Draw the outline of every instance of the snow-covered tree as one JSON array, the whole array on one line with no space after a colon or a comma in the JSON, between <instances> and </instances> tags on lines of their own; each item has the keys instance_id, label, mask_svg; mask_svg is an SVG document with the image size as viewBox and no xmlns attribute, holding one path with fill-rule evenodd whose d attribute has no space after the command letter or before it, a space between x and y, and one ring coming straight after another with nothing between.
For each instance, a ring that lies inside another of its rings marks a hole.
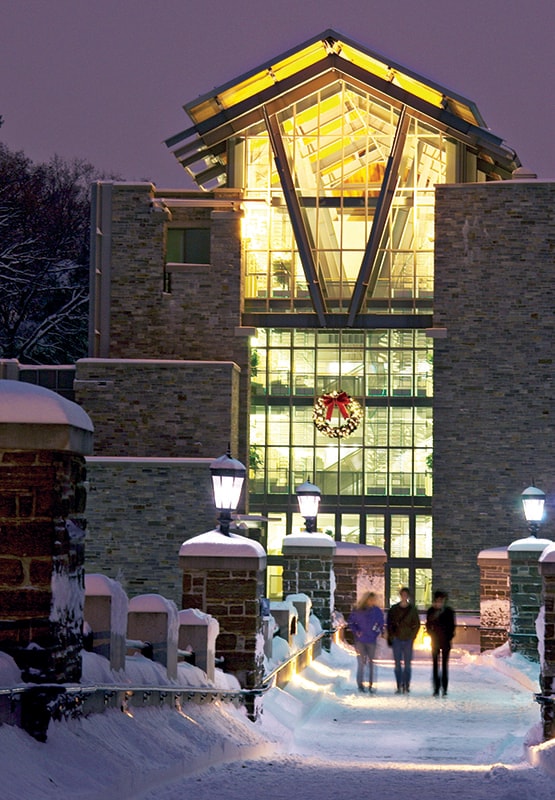
<instances>
[{"instance_id":1,"label":"snow-covered tree","mask_svg":"<svg viewBox=\"0 0 555 800\"><path fill-rule=\"evenodd\" d=\"M81 160L67 162L56 156L44 164L34 164L21 152L13 152L0 143L0 357L17 358L23 363L72 363L87 352L89 219L90 215L89 184L98 176L93 166Z\"/></svg>"}]
</instances>

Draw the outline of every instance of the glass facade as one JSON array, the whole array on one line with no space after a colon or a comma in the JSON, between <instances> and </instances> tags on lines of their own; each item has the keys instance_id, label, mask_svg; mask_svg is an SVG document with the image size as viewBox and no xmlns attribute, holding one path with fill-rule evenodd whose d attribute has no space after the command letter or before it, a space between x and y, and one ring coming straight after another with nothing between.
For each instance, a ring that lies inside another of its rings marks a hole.
<instances>
[{"instance_id":1,"label":"glass facade","mask_svg":"<svg viewBox=\"0 0 555 800\"><path fill-rule=\"evenodd\" d=\"M250 471L250 511L266 515L270 596L281 596L279 557L284 536L302 526L294 488L309 478L323 491L317 526L339 540L380 546L387 552L386 602L396 600L399 586L409 585L421 607L429 603L432 577L433 340L425 335L432 322L434 278L434 218L435 186L444 183L503 179L511 176L515 154L488 130L474 104L330 30L186 106L194 126L166 142L198 184L206 189L226 186L242 191L243 324L258 330L251 342ZM315 427L313 405L331 392L344 392L361 406L361 420L351 435L333 438Z\"/></svg>"}]
</instances>

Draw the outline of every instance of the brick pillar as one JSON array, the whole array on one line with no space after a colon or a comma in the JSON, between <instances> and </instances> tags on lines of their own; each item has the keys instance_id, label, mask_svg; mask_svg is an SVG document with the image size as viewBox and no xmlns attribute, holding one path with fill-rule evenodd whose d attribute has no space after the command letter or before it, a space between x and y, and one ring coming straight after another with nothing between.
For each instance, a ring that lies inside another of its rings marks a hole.
<instances>
[{"instance_id":1,"label":"brick pillar","mask_svg":"<svg viewBox=\"0 0 555 800\"><path fill-rule=\"evenodd\" d=\"M480 572L480 647L481 651L493 649L502 645L508 639L511 615L510 598L511 593L510 584L510 564L507 546L482 550L478 555L477 561Z\"/></svg>"},{"instance_id":2,"label":"brick pillar","mask_svg":"<svg viewBox=\"0 0 555 800\"><path fill-rule=\"evenodd\" d=\"M378 598L378 605L384 609L385 575L384 567L387 557L385 551L381 548L374 546L343 542L337 542L333 564L336 582L335 597L335 609L343 614L346 619L358 599L367 591L375 592Z\"/></svg>"},{"instance_id":3,"label":"brick pillar","mask_svg":"<svg viewBox=\"0 0 555 800\"><path fill-rule=\"evenodd\" d=\"M334 606L335 581L333 563L336 547L334 540L326 534L318 533L296 533L285 537L283 544L283 597L293 594L304 593L311 599L313 612L320 622L324 630L331 630L331 616Z\"/></svg>"},{"instance_id":4,"label":"brick pillar","mask_svg":"<svg viewBox=\"0 0 555 800\"><path fill-rule=\"evenodd\" d=\"M537 621L538 647L540 658L540 685L541 693L539 698L542 710L543 740L555 739L555 544L551 544L542 553L539 560L538 567L542 583L542 592L541 596L542 608Z\"/></svg>"},{"instance_id":5,"label":"brick pillar","mask_svg":"<svg viewBox=\"0 0 555 800\"><path fill-rule=\"evenodd\" d=\"M36 683L78 681L81 676L81 662L84 592L84 513L86 500L84 455L92 450L92 422L80 407L49 390L16 381L0 380L0 649L10 654L21 669L24 680Z\"/></svg>"},{"instance_id":6,"label":"brick pillar","mask_svg":"<svg viewBox=\"0 0 555 800\"><path fill-rule=\"evenodd\" d=\"M530 537L514 541L508 548L510 563L511 599L511 626L509 639L512 652L519 652L534 661L538 661L537 639L535 623L540 608L541 600L542 583L538 568L538 560L540 555L547 546L551 544L551 540Z\"/></svg>"},{"instance_id":7,"label":"brick pillar","mask_svg":"<svg viewBox=\"0 0 555 800\"><path fill-rule=\"evenodd\" d=\"M185 541L180 548L179 560L183 573L182 608L195 608L215 618L219 624L219 633L216 643L216 656L224 658L224 670L234 674L243 688L251 689L261 686L264 672L261 602L265 592L266 553L259 543L242 536L233 534L226 536L215 530Z\"/></svg>"}]
</instances>

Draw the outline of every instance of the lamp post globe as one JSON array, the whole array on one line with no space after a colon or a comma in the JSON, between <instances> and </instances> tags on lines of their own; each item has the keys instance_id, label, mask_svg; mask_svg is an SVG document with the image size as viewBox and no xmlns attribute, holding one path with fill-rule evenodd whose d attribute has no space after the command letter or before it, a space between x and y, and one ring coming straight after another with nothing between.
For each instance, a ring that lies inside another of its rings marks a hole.
<instances>
[{"instance_id":1,"label":"lamp post globe","mask_svg":"<svg viewBox=\"0 0 555 800\"><path fill-rule=\"evenodd\" d=\"M541 490L534 486L529 486L522 492L521 497L525 517L528 523L529 531L532 536L537 536L538 531L543 518L545 499L545 493Z\"/></svg>"},{"instance_id":2,"label":"lamp post globe","mask_svg":"<svg viewBox=\"0 0 555 800\"><path fill-rule=\"evenodd\" d=\"M316 530L316 521L321 495L321 489L307 480L296 489L296 494L298 499L300 512L305 520L305 528L307 532L312 533Z\"/></svg>"},{"instance_id":3,"label":"lamp post globe","mask_svg":"<svg viewBox=\"0 0 555 800\"><path fill-rule=\"evenodd\" d=\"M221 456L213 461L210 466L215 506L219 513L219 529L222 534L229 536L232 512L237 510L246 473L246 468L239 460L231 458L229 448L227 454Z\"/></svg>"}]
</instances>

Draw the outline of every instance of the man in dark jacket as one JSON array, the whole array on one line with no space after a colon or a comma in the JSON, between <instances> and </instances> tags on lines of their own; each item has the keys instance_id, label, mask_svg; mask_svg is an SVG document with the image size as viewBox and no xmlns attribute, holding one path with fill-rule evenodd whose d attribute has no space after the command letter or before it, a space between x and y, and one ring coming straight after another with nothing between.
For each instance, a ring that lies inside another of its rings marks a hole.
<instances>
[{"instance_id":1,"label":"man in dark jacket","mask_svg":"<svg viewBox=\"0 0 555 800\"><path fill-rule=\"evenodd\" d=\"M417 608L410 601L410 591L406 586L399 590L400 601L389 608L387 620L388 643L392 646L395 665L394 669L397 686L396 693L408 693L410 689L411 671L413 644L420 627L420 621Z\"/></svg>"},{"instance_id":2,"label":"man in dark jacket","mask_svg":"<svg viewBox=\"0 0 555 800\"><path fill-rule=\"evenodd\" d=\"M441 689L444 697L447 693L448 683L448 666L451 643L455 632L456 624L454 609L447 605L448 596L446 592L439 590L434 593L433 605L427 610L426 629L431 638L433 667L433 695L438 697Z\"/></svg>"}]
</instances>

